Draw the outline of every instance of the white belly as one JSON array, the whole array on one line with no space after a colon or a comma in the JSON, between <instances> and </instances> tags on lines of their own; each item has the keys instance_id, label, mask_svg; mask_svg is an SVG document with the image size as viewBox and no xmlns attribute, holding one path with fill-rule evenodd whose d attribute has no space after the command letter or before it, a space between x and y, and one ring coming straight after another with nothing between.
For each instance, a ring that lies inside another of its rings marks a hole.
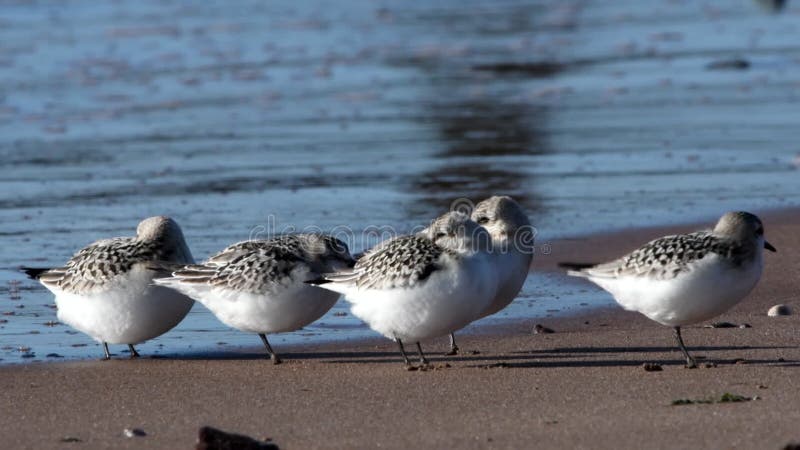
<instances>
[{"instance_id":1,"label":"white belly","mask_svg":"<svg viewBox=\"0 0 800 450\"><path fill-rule=\"evenodd\" d=\"M317 320L333 307L341 294L301 283L296 283L281 291L268 294L259 294L237 291L226 288L211 288L194 298L206 306L219 320L229 326L245 332L260 333L273 333L295 331Z\"/></svg>"},{"instance_id":2,"label":"white belly","mask_svg":"<svg viewBox=\"0 0 800 450\"><path fill-rule=\"evenodd\" d=\"M670 326L681 326L701 322L720 315L741 301L755 286L761 276L763 265L760 259L741 268L732 268L720 263L716 254L703 259L690 271L670 280L651 280L644 277L602 278L590 278L596 283L611 293L619 304L627 310L637 311L662 324Z\"/></svg>"},{"instance_id":3,"label":"white belly","mask_svg":"<svg viewBox=\"0 0 800 450\"><path fill-rule=\"evenodd\" d=\"M131 272L121 277L104 291L85 295L79 295L53 289L59 320L88 335L97 341L112 344L136 344L157 337L175 327L188 313L194 302L189 298L173 290L152 285L152 272L135 267Z\"/></svg>"},{"instance_id":4,"label":"white belly","mask_svg":"<svg viewBox=\"0 0 800 450\"><path fill-rule=\"evenodd\" d=\"M497 293L489 307L484 312L482 316L485 317L496 313L508 306L517 296L521 289L528 275L532 258L532 254L527 254L511 249L508 252L495 255L495 262L498 275L498 286Z\"/></svg>"},{"instance_id":5,"label":"white belly","mask_svg":"<svg viewBox=\"0 0 800 450\"><path fill-rule=\"evenodd\" d=\"M419 286L409 289L367 290L352 290L346 297L352 304L352 313L370 326L370 328L390 339L400 339L410 343L448 334L462 328L480 317L493 298L496 291L496 274L485 256L471 258L464 264L435 272Z\"/></svg>"}]
</instances>

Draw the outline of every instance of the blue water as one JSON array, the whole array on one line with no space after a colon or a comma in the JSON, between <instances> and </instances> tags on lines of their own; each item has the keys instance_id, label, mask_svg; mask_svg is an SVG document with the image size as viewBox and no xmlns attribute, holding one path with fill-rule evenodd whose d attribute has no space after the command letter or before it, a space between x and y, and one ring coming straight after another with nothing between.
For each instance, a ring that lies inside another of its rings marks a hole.
<instances>
[{"instance_id":1,"label":"blue water","mask_svg":"<svg viewBox=\"0 0 800 450\"><path fill-rule=\"evenodd\" d=\"M100 356L100 346L57 321L49 293L14 270L21 265L61 265L76 250L97 238L132 234L140 218L165 213L178 220L197 259L202 259L230 243L290 227L350 228L354 237L370 226L390 226L402 233L434 217L461 196L477 200L497 192L513 195L524 204L539 232L539 251L556 238L645 225L711 220L730 208L758 211L799 205L800 8L793 3L781 14L770 14L749 1L691 2L665 0L380 2L368 1L309 2L251 1L189 3L161 0L90 2L76 1L3 3L0 11L0 363ZM518 318L538 318L609 302L607 297L578 288L556 274L532 274L517 303L486 322ZM257 337L228 329L198 305L174 331L139 347L146 354L214 351L259 344ZM324 319L302 331L273 337L274 344L373 336L339 304ZM710 70L710 62L746 60L747 68ZM356 251L374 243L355 237L351 246Z\"/></svg>"}]
</instances>

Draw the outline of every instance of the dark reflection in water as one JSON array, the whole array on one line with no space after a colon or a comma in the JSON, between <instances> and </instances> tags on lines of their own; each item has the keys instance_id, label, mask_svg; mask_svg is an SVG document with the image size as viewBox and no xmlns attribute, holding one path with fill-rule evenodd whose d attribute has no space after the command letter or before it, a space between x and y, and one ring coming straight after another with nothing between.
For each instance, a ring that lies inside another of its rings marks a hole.
<instances>
[{"instance_id":1,"label":"dark reflection in water","mask_svg":"<svg viewBox=\"0 0 800 450\"><path fill-rule=\"evenodd\" d=\"M551 152L544 131L546 124L547 108L518 102L510 102L489 95L478 98L463 98L447 105L429 104L432 112L429 116L438 129L445 148L433 155L441 164L423 172L412 181L412 189L419 194L422 203L437 210L447 209L455 199L463 197L476 201L497 194L512 195L531 212L540 212L542 208L541 198L536 194L536 181L521 170L517 169L510 159L518 160L520 156L533 156ZM455 88L451 93L461 91Z\"/></svg>"}]
</instances>

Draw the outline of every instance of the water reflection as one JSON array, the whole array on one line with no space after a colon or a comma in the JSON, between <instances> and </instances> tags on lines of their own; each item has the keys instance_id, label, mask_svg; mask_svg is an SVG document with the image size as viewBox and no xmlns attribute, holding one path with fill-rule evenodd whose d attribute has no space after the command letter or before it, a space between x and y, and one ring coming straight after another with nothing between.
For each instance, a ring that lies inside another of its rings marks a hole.
<instances>
[{"instance_id":1,"label":"water reflection","mask_svg":"<svg viewBox=\"0 0 800 450\"><path fill-rule=\"evenodd\" d=\"M522 156L532 157L551 152L544 132L547 118L547 107L520 102L510 102L503 98L487 95L479 98L469 97L446 103L431 103L427 105L430 111L427 115L437 128L443 148L432 157L440 163L421 173L412 182L412 189L419 194L422 203L439 211L447 208L455 198L466 197L476 201L495 194L508 194L516 198L530 213L541 212L543 203L536 191L536 180L514 164ZM460 90L448 89L451 94Z\"/></svg>"}]
</instances>

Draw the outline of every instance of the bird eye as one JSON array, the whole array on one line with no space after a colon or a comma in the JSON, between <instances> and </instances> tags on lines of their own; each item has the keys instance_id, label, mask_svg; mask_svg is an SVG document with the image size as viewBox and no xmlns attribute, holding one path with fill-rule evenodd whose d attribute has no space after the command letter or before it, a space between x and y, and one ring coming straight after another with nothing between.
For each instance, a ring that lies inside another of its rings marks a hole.
<instances>
[{"instance_id":1,"label":"bird eye","mask_svg":"<svg viewBox=\"0 0 800 450\"><path fill-rule=\"evenodd\" d=\"M435 236L435 239L438 239L446 237L448 235L444 232L437 232Z\"/></svg>"},{"instance_id":2,"label":"bird eye","mask_svg":"<svg viewBox=\"0 0 800 450\"><path fill-rule=\"evenodd\" d=\"M764 229L761 227L760 227L756 229L756 235L759 236L763 236L764 234Z\"/></svg>"},{"instance_id":3,"label":"bird eye","mask_svg":"<svg viewBox=\"0 0 800 450\"><path fill-rule=\"evenodd\" d=\"M490 220L487 216L481 216L483 217L479 217L476 222L481 225L483 225L487 224Z\"/></svg>"}]
</instances>

